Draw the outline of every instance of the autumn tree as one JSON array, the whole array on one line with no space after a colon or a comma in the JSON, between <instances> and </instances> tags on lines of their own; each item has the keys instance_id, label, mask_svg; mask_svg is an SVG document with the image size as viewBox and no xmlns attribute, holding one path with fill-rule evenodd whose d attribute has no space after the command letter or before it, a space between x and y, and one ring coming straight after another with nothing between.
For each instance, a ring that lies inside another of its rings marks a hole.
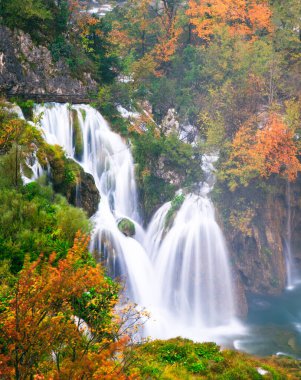
<instances>
[{"instance_id":1,"label":"autumn tree","mask_svg":"<svg viewBox=\"0 0 301 380\"><path fill-rule=\"evenodd\" d=\"M164 64L170 61L171 57L175 54L178 44L179 38L183 31L179 22L178 11L182 1L176 0L164 0L158 3L161 5L157 5L156 12L157 16L158 30L157 43L154 49L154 56L157 61L159 66L162 65L164 70Z\"/></svg>"},{"instance_id":2,"label":"autumn tree","mask_svg":"<svg viewBox=\"0 0 301 380\"><path fill-rule=\"evenodd\" d=\"M240 36L244 38L252 38L258 33L265 30L267 31L271 30L271 10L266 0L212 0L208 1L194 0L190 0L187 14L190 18L190 22L195 28L194 30L198 37L206 41L208 41L217 33L226 28L231 36Z\"/></svg>"},{"instance_id":3,"label":"autumn tree","mask_svg":"<svg viewBox=\"0 0 301 380\"><path fill-rule=\"evenodd\" d=\"M114 317L114 308L118 300L118 286L106 277L99 265L95 265L87 252L88 238L78 234L65 259L60 260L55 266L55 253L47 260L41 256L39 260L33 263L27 262L22 270L10 295L1 299L0 308L0 330L2 339L0 341L0 377L22 379L32 378L75 379L124 379L129 378L123 374L124 355L125 347L128 341L127 328L120 335L120 322Z\"/></svg>"},{"instance_id":4,"label":"autumn tree","mask_svg":"<svg viewBox=\"0 0 301 380\"><path fill-rule=\"evenodd\" d=\"M230 186L233 190L238 183L246 185L253 179L257 177L267 178L274 174L276 174L290 181L294 181L301 170L301 165L298 159L298 148L295 140L294 131L287 126L279 115L272 113L261 128L256 127L257 123L251 122L244 124L236 134L232 144L230 157L226 165L226 172L230 180Z\"/></svg>"},{"instance_id":5,"label":"autumn tree","mask_svg":"<svg viewBox=\"0 0 301 380\"><path fill-rule=\"evenodd\" d=\"M179 22L178 12L182 2L183 1L177 0L155 1L147 0L140 1L136 0L132 0L128 2L126 11L122 10L123 14L118 14L119 17L114 20L111 36L112 44L116 44L123 49L120 53L125 54L126 50L134 55L136 59L134 67L134 71L139 71L140 67L145 67L153 74L161 75L166 68L166 64L170 61L172 56L175 54L182 28Z\"/></svg>"}]
</instances>

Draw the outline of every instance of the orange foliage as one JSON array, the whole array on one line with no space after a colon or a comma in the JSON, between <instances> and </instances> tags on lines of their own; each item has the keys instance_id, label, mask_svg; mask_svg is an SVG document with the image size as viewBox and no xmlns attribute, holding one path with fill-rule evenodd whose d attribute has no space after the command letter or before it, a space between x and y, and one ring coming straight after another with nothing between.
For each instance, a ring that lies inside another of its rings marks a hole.
<instances>
[{"instance_id":1,"label":"orange foliage","mask_svg":"<svg viewBox=\"0 0 301 380\"><path fill-rule=\"evenodd\" d=\"M183 30L179 25L177 12L178 5L169 6L168 2L163 1L163 7L159 6L151 0L130 0L127 5L127 10L123 20L114 22L113 29L110 35L110 42L119 47L121 56L124 52L123 48L136 50L141 57L140 59L143 67L144 59L156 69L151 73L160 76L165 72L163 66L170 61L175 52L178 45L179 38ZM140 69L139 60L136 68Z\"/></svg>"},{"instance_id":2,"label":"orange foliage","mask_svg":"<svg viewBox=\"0 0 301 380\"><path fill-rule=\"evenodd\" d=\"M0 303L0 331L2 339L0 341L0 378L71 379L130 379L122 371L123 353L128 340L126 335L116 338L116 328L113 316L113 309L117 301L114 288L110 289L113 285L106 280L99 266L94 267L83 263L82 257L86 252L88 239L78 234L75 240L73 248L69 251L66 258L59 261L56 267L54 264L55 254L46 262L42 256L37 262L31 263L27 262L19 277L14 293L10 299ZM91 292L96 295L83 308L84 313L91 309L85 322L81 319L75 316L77 299Z\"/></svg>"},{"instance_id":3,"label":"orange foliage","mask_svg":"<svg viewBox=\"0 0 301 380\"><path fill-rule=\"evenodd\" d=\"M170 26L164 29L162 27L162 35L158 37L158 42L154 49L153 53L156 60L160 63L169 62L172 56L175 54L179 37L182 32L182 28L176 26L176 20L173 20Z\"/></svg>"},{"instance_id":4,"label":"orange foliage","mask_svg":"<svg viewBox=\"0 0 301 380\"><path fill-rule=\"evenodd\" d=\"M99 19L90 14L86 12L84 7L84 3L82 3L78 0L68 0L68 4L69 8L71 21L70 23L72 26L73 32L80 34L82 38L86 37L89 33L90 27L97 25L99 23ZM95 33L101 36L102 31L98 28Z\"/></svg>"},{"instance_id":5,"label":"orange foliage","mask_svg":"<svg viewBox=\"0 0 301 380\"><path fill-rule=\"evenodd\" d=\"M297 157L298 153L298 149L294 140L294 131L288 128L277 114L272 114L263 128L255 130L249 125L243 126L237 133L232 144L232 151L229 162L231 163L232 168L228 170L229 174L243 178L247 181L252 178L259 176L266 178L273 174L278 174L290 181L294 181L301 170L301 165Z\"/></svg>"},{"instance_id":6,"label":"orange foliage","mask_svg":"<svg viewBox=\"0 0 301 380\"><path fill-rule=\"evenodd\" d=\"M195 33L201 38L209 41L212 35L213 35L221 29L227 27L231 36L253 37L257 31L265 29L269 31L271 30L271 12L267 0L212 0L208 1L190 0L187 14L190 18L191 24L195 26Z\"/></svg>"}]
</instances>

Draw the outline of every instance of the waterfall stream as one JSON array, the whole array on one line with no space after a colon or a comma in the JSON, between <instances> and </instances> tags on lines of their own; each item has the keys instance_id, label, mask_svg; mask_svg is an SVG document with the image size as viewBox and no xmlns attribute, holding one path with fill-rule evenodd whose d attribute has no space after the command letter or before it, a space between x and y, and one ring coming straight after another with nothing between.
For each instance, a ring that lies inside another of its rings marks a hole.
<instances>
[{"instance_id":1,"label":"waterfall stream","mask_svg":"<svg viewBox=\"0 0 301 380\"><path fill-rule=\"evenodd\" d=\"M297 272L296 265L293 254L292 249L291 243L292 233L291 229L292 223L291 200L291 188L289 180L287 183L286 195L287 219L286 231L285 246L286 270L287 268L287 289L290 290L294 289L295 286L300 283L300 280Z\"/></svg>"},{"instance_id":2,"label":"waterfall stream","mask_svg":"<svg viewBox=\"0 0 301 380\"><path fill-rule=\"evenodd\" d=\"M188 194L170 227L166 227L166 216L171 206L170 202L166 203L155 213L146 232L141 226L141 219L139 215L133 160L129 146L116 134L111 131L106 121L96 110L86 105L72 106L57 104L36 105L36 114L42 113L41 125L47 141L52 144L58 144L64 148L68 156L76 160L86 172L92 174L101 196L98 212L92 217L94 227L90 250L99 252L101 259L106 265L111 275L125 279L127 295L135 302L150 311L151 316L145 327L145 335L155 338L167 338L181 335L195 340L214 339L218 341L218 336L233 333L239 326L235 318L235 302L229 258L223 235L215 219L214 208L208 196L212 183L211 173L212 161L204 162L203 168L207 171L208 179L200 188L200 194ZM133 238L124 236L118 229L118 220L125 217L134 222L137 231ZM76 154L75 133L80 133L83 144L82 155ZM77 115L77 130L74 124L73 112Z\"/></svg>"}]
</instances>

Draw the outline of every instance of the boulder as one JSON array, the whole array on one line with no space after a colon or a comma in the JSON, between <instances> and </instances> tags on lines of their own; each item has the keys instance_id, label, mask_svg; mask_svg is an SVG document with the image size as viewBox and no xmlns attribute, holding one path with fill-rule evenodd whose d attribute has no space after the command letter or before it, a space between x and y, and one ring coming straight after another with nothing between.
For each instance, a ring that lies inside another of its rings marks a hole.
<instances>
[{"instance_id":1,"label":"boulder","mask_svg":"<svg viewBox=\"0 0 301 380\"><path fill-rule=\"evenodd\" d=\"M129 237L131 237L135 235L135 226L133 222L128 219L124 218L122 218L122 219L118 221L118 227L121 232L126 236Z\"/></svg>"}]
</instances>

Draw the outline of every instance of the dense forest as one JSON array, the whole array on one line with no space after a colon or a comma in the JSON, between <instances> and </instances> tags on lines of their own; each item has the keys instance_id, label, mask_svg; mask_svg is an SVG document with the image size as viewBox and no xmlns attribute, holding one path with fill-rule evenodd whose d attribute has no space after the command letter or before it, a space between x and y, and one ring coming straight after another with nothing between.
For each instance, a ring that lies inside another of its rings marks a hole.
<instances>
[{"instance_id":1,"label":"dense forest","mask_svg":"<svg viewBox=\"0 0 301 380\"><path fill-rule=\"evenodd\" d=\"M301 180L301 8L299 0L139 0L113 1L46 0L0 0L0 378L8 379L301 379L301 331L279 333L281 344L267 353L242 349L258 356L236 351L235 339L208 343L206 332L240 319L239 324L249 323L254 297L282 297L287 287L297 289L301 271ZM156 284L143 286L153 270L156 283L164 284L159 305L167 305L167 325L189 326L196 315L202 321L197 336L174 326L175 333L159 334L148 328L153 312L141 300L156 292ZM301 317L300 291L291 301Z\"/></svg>"}]
</instances>

